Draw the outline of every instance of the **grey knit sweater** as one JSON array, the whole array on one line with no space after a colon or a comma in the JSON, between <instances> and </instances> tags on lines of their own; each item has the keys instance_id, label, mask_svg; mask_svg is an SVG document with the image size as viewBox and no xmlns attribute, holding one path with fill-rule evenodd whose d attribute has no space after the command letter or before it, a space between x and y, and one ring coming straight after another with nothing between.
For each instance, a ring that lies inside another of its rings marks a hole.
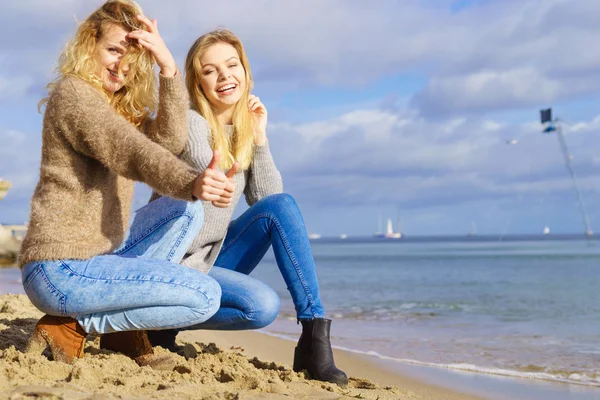
<instances>
[{"instance_id":1,"label":"grey knit sweater","mask_svg":"<svg viewBox=\"0 0 600 400\"><path fill-rule=\"evenodd\" d=\"M251 206L264 197L273 194L282 192L282 181L281 176L274 163L268 144L261 146L255 146L253 159L248 170L238 172L235 176L236 187L232 204L226 208L219 208L212 205L210 201L203 201L204 211L204 225L183 259L182 264L207 273L213 265L220 251L235 208L243 192L245 196L247 204ZM180 157L198 171L204 171L208 166L213 156L212 143L212 133L206 120L196 111L190 110L189 115L188 141ZM227 126L227 132L231 134L233 126ZM159 194L153 193L151 200L157 198Z\"/></svg>"}]
</instances>

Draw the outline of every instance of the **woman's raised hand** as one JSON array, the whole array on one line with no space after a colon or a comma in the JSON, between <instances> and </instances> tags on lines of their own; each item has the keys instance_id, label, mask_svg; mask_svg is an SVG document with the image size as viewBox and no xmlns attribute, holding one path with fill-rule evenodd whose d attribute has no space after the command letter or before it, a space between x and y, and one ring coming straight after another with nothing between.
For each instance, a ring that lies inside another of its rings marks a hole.
<instances>
[{"instance_id":1,"label":"woman's raised hand","mask_svg":"<svg viewBox=\"0 0 600 400\"><path fill-rule=\"evenodd\" d=\"M136 39L142 46L151 51L160 69L161 76L170 77L175 75L177 71L177 65L171 53L167 47L159 33L156 19L151 21L146 17L142 15L138 15L137 18L146 25L148 30L135 30L126 35L131 39Z\"/></svg>"},{"instance_id":2,"label":"woman's raised hand","mask_svg":"<svg viewBox=\"0 0 600 400\"><path fill-rule=\"evenodd\" d=\"M253 116L254 120L255 132L254 130L255 145L260 146L264 145L267 140L266 134L267 116L267 109L257 96L253 95L249 96L248 106L252 116Z\"/></svg>"},{"instance_id":3,"label":"woman's raised hand","mask_svg":"<svg viewBox=\"0 0 600 400\"><path fill-rule=\"evenodd\" d=\"M235 191L235 180L234 175L239 171L239 165L236 161L233 166L225 173L219 170L218 166L220 158L220 153L216 149L213 153L213 157L209 165L203 173L197 177L194 182L193 191L194 196L199 199L211 202L215 207L224 208L228 207L233 200L233 196Z\"/></svg>"}]
</instances>

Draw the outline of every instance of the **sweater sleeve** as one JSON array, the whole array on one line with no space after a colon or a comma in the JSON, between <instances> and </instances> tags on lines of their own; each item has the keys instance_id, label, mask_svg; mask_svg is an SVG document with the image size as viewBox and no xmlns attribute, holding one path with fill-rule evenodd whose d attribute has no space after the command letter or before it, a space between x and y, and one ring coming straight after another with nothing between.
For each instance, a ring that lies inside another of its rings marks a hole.
<instances>
[{"instance_id":1,"label":"sweater sleeve","mask_svg":"<svg viewBox=\"0 0 600 400\"><path fill-rule=\"evenodd\" d=\"M144 182L162 194L172 197L191 201L193 181L199 173L179 159L168 150L151 140L123 117L118 115L98 90L86 82L78 78L68 78L56 88L46 111L54 113L60 132L76 151L97 160L105 166L120 175L133 180Z\"/></svg>"},{"instance_id":2,"label":"sweater sleeve","mask_svg":"<svg viewBox=\"0 0 600 400\"><path fill-rule=\"evenodd\" d=\"M156 118L148 118L143 125L142 129L148 138L177 155L182 152L187 140L187 114L189 106L189 99L179 71L174 77L164 77L159 74L159 101L158 110Z\"/></svg>"},{"instance_id":3,"label":"sweater sleeve","mask_svg":"<svg viewBox=\"0 0 600 400\"><path fill-rule=\"evenodd\" d=\"M253 158L248 173L248 182L244 190L246 200L249 206L251 206L262 198L272 194L282 193L283 187L281 175L275 165L269 146L267 141L263 146L255 146Z\"/></svg>"}]
</instances>

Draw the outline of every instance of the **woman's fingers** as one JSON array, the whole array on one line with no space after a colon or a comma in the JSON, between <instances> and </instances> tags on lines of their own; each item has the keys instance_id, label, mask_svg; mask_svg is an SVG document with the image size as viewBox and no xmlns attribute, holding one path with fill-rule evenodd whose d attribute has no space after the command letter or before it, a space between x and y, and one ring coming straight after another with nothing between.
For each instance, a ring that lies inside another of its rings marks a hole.
<instances>
[{"instance_id":1,"label":"woman's fingers","mask_svg":"<svg viewBox=\"0 0 600 400\"><path fill-rule=\"evenodd\" d=\"M250 109L254 109L257 105L261 105L261 103L258 97L254 96L255 97L249 97L249 103L248 101L249 107Z\"/></svg>"},{"instance_id":2,"label":"woman's fingers","mask_svg":"<svg viewBox=\"0 0 600 400\"><path fill-rule=\"evenodd\" d=\"M149 50L153 52L155 51L156 47L155 43L153 41L152 34L146 31L137 30L129 33L128 36L131 39L135 39L141 45Z\"/></svg>"},{"instance_id":3,"label":"woman's fingers","mask_svg":"<svg viewBox=\"0 0 600 400\"><path fill-rule=\"evenodd\" d=\"M266 109L264 105L257 96L252 96L254 97L249 97L249 101L248 105L250 110L258 114L265 114L266 116Z\"/></svg>"},{"instance_id":4,"label":"woman's fingers","mask_svg":"<svg viewBox=\"0 0 600 400\"><path fill-rule=\"evenodd\" d=\"M220 196L212 194L204 193L200 196L200 199L207 201L218 201L220 198Z\"/></svg>"},{"instance_id":5,"label":"woman's fingers","mask_svg":"<svg viewBox=\"0 0 600 400\"><path fill-rule=\"evenodd\" d=\"M220 189L208 186L204 186L202 189L202 192L211 195L222 196L224 192L224 189Z\"/></svg>"},{"instance_id":6,"label":"woman's fingers","mask_svg":"<svg viewBox=\"0 0 600 400\"><path fill-rule=\"evenodd\" d=\"M218 201L214 201L210 202L216 207L221 208L226 208L230 206L231 204L231 202L225 202L217 200Z\"/></svg>"},{"instance_id":7,"label":"woman's fingers","mask_svg":"<svg viewBox=\"0 0 600 400\"><path fill-rule=\"evenodd\" d=\"M225 190L220 194L221 199L232 199L233 197L233 192L232 192Z\"/></svg>"},{"instance_id":8,"label":"woman's fingers","mask_svg":"<svg viewBox=\"0 0 600 400\"><path fill-rule=\"evenodd\" d=\"M177 69L177 65L172 55L163 40L158 30L157 20L149 20L146 16L138 15L138 19L146 25L147 30L142 29L134 30L128 34L128 38L135 39L145 48L151 51L154 57L156 62L160 68L163 76L175 76Z\"/></svg>"},{"instance_id":9,"label":"woman's fingers","mask_svg":"<svg viewBox=\"0 0 600 400\"><path fill-rule=\"evenodd\" d=\"M136 30L128 33L128 38L135 39L139 41L143 40L147 42L152 42L153 34L147 31L141 30Z\"/></svg>"},{"instance_id":10,"label":"woman's fingers","mask_svg":"<svg viewBox=\"0 0 600 400\"><path fill-rule=\"evenodd\" d=\"M239 164L236 160L232 166L225 174L225 176L229 179L231 179L239 170Z\"/></svg>"},{"instance_id":11,"label":"woman's fingers","mask_svg":"<svg viewBox=\"0 0 600 400\"><path fill-rule=\"evenodd\" d=\"M202 192L200 198L204 200L211 201L211 204L219 208L227 208L232 204L235 192L235 181L233 177L239 170L239 163L235 162L231 168L225 173L217 169L207 168L201 176L202 187L201 188ZM218 162L218 152L211 162L211 167L216 167L216 163Z\"/></svg>"},{"instance_id":12,"label":"woman's fingers","mask_svg":"<svg viewBox=\"0 0 600 400\"><path fill-rule=\"evenodd\" d=\"M145 24L148 29L149 32L156 32L157 30L157 22L156 20L152 20L152 21L145 16L143 15L138 15L137 17L141 22Z\"/></svg>"},{"instance_id":13,"label":"woman's fingers","mask_svg":"<svg viewBox=\"0 0 600 400\"><path fill-rule=\"evenodd\" d=\"M211 179L215 181L216 182L226 183L228 180L227 176L222 172L218 170L215 170L211 168L205 170L203 174L205 179Z\"/></svg>"},{"instance_id":14,"label":"woman's fingers","mask_svg":"<svg viewBox=\"0 0 600 400\"><path fill-rule=\"evenodd\" d=\"M147 49L152 52L154 52L155 48L155 47L152 43L147 41L143 39L137 39L139 44L146 48Z\"/></svg>"}]
</instances>

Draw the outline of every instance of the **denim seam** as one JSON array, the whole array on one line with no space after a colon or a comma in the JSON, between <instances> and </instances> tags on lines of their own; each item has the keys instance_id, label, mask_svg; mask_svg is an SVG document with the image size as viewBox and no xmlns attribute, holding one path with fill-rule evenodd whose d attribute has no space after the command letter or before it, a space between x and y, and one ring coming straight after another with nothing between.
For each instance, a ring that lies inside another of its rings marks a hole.
<instances>
[{"instance_id":1,"label":"denim seam","mask_svg":"<svg viewBox=\"0 0 600 400\"><path fill-rule=\"evenodd\" d=\"M185 227L181 229L181 233L172 247L172 248L167 257L167 261L171 261L174 255L178 249L181 243L187 234L194 217L188 213L184 213L181 217L187 217L188 219L188 223Z\"/></svg>"},{"instance_id":2,"label":"denim seam","mask_svg":"<svg viewBox=\"0 0 600 400\"><path fill-rule=\"evenodd\" d=\"M172 324L171 325L167 325L161 326L161 329L170 329L183 328L190 325ZM194 313L197 313L203 316L206 315L206 312L203 313L195 310L194 308L190 307L190 311ZM206 308L211 308L214 302L212 299L209 299L209 307ZM206 294L203 293L207 298Z\"/></svg>"},{"instance_id":3,"label":"denim seam","mask_svg":"<svg viewBox=\"0 0 600 400\"><path fill-rule=\"evenodd\" d=\"M97 278L84 275L78 273L71 269L63 260L59 260L62 266L74 275L87 279L98 281L104 281L108 282L113 281L131 281L163 283L187 288L203 294L210 303L211 299L207 294L200 289L183 283L173 282L151 278L142 279L140 278L115 278L111 279L105 278Z\"/></svg>"},{"instance_id":4,"label":"denim seam","mask_svg":"<svg viewBox=\"0 0 600 400\"><path fill-rule=\"evenodd\" d=\"M52 294L58 293L59 305L59 309L62 315L65 316L67 315L66 308L66 296L55 287L50 281L45 272L43 264L40 264L40 275L46 284L50 289Z\"/></svg>"},{"instance_id":5,"label":"denim seam","mask_svg":"<svg viewBox=\"0 0 600 400\"><path fill-rule=\"evenodd\" d=\"M127 251L145 239L151 233L171 220L179 218L184 216L188 217L191 222L194 216L185 210L183 213L178 212L174 212L164 217L145 231L143 234L138 235L135 240L113 254L120 255ZM173 256L174 251L169 252L169 259ZM176 247L181 243L182 237L176 243ZM185 231L187 234L187 227Z\"/></svg>"},{"instance_id":6,"label":"denim seam","mask_svg":"<svg viewBox=\"0 0 600 400\"><path fill-rule=\"evenodd\" d=\"M31 282L40 274L42 266L39 263L35 268L35 270L29 274L23 283L24 290L27 290L31 284Z\"/></svg>"},{"instance_id":7,"label":"denim seam","mask_svg":"<svg viewBox=\"0 0 600 400\"><path fill-rule=\"evenodd\" d=\"M296 259L289 247L289 242L287 238L283 233L283 230L278 220L269 213L260 213L253 218L240 232L226 247L222 248L221 252L227 251L245 232L253 223L262 218L266 218L273 222L282 241L287 254L292 263L307 297L309 302L313 318L317 318L314 301L312 295L308 289L308 286L300 270Z\"/></svg>"}]
</instances>

